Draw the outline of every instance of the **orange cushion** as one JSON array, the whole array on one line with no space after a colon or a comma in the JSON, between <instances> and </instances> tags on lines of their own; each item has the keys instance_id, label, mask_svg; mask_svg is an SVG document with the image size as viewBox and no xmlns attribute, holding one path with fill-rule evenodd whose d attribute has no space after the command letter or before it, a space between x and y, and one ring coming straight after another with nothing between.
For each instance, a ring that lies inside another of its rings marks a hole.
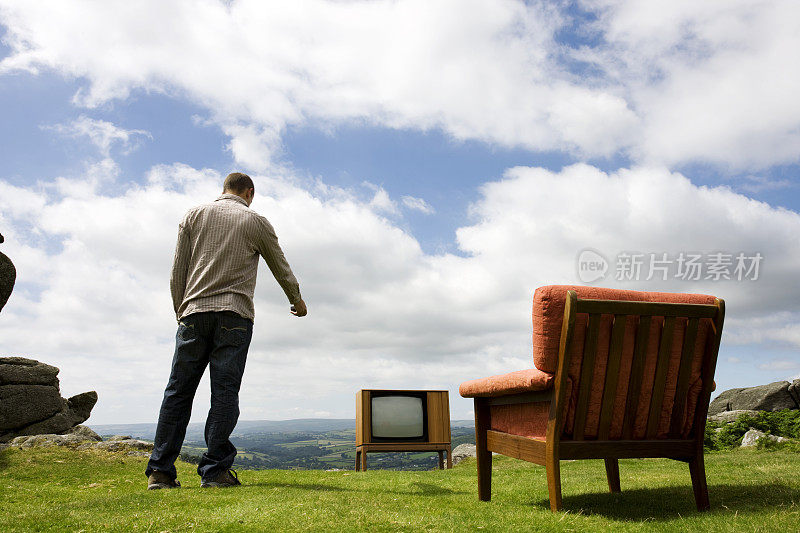
<instances>
[{"instance_id":1,"label":"orange cushion","mask_svg":"<svg viewBox=\"0 0 800 533\"><path fill-rule=\"evenodd\" d=\"M555 373L557 368L560 337L567 291L571 290L575 291L579 299L589 299L701 304L714 304L715 297L710 295L681 293L648 292L595 287L567 285L551 285L537 288L534 294L532 318L533 326L533 359L535 367L544 372Z\"/></svg>"},{"instance_id":2,"label":"orange cushion","mask_svg":"<svg viewBox=\"0 0 800 533\"><path fill-rule=\"evenodd\" d=\"M540 439L545 439L550 406L550 402L537 402L533 403L491 406L491 429L511 434Z\"/></svg>"},{"instance_id":3,"label":"orange cushion","mask_svg":"<svg viewBox=\"0 0 800 533\"><path fill-rule=\"evenodd\" d=\"M553 374L540 371L536 368L528 369L465 382L460 385L459 392L462 397L489 397L500 396L518 393L545 390L551 388L553 384Z\"/></svg>"}]
</instances>

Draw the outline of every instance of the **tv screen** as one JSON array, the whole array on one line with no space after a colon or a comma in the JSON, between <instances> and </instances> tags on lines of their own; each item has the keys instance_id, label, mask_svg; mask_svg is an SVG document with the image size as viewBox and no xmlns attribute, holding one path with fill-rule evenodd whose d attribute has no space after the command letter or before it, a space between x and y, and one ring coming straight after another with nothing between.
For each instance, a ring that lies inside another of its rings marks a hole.
<instances>
[{"instance_id":1,"label":"tv screen","mask_svg":"<svg viewBox=\"0 0 800 533\"><path fill-rule=\"evenodd\" d=\"M388 395L373 397L371 402L372 406L371 412L372 420L372 438L392 440L396 439L409 440L415 439L423 440L426 434L425 415L425 410L422 396L416 395Z\"/></svg>"}]
</instances>

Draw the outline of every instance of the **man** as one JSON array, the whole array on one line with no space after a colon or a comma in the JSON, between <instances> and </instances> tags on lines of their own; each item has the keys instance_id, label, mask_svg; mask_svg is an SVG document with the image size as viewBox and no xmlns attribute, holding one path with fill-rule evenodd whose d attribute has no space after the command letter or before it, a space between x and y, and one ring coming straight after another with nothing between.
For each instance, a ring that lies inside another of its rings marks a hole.
<instances>
[{"instance_id":1,"label":"man","mask_svg":"<svg viewBox=\"0 0 800 533\"><path fill-rule=\"evenodd\" d=\"M146 469L149 489L180 487L174 464L182 446L195 392L206 367L210 365L211 389L211 405L205 425L205 439L208 449L203 455L197 470L203 487L228 487L240 485L232 466L237 451L229 439L239 417L238 395L252 333L254 313L253 299L259 256L263 257L292 305L291 313L301 318L307 314L306 304L301 297L298 283L285 258L271 224L249 208L254 196L254 183L245 173L231 173L224 180L223 194L213 202L193 208L184 217L180 224L170 283L175 312L179 323L171 374L164 394L152 453Z\"/></svg>"}]
</instances>

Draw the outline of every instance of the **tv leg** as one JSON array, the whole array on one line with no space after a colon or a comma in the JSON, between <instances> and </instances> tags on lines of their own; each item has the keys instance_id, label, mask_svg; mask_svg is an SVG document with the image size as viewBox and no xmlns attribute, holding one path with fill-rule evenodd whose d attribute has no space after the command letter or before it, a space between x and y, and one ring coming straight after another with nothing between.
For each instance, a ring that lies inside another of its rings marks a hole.
<instances>
[{"instance_id":1,"label":"tv leg","mask_svg":"<svg viewBox=\"0 0 800 533\"><path fill-rule=\"evenodd\" d=\"M361 457L361 470L363 471L367 471L367 455L366 451L362 450Z\"/></svg>"},{"instance_id":2,"label":"tv leg","mask_svg":"<svg viewBox=\"0 0 800 533\"><path fill-rule=\"evenodd\" d=\"M439 468L440 470L444 469L443 451L441 450L438 451L438 456Z\"/></svg>"},{"instance_id":3,"label":"tv leg","mask_svg":"<svg viewBox=\"0 0 800 533\"><path fill-rule=\"evenodd\" d=\"M355 471L360 471L360 465L361 455L362 451L356 450L355 461Z\"/></svg>"},{"instance_id":4,"label":"tv leg","mask_svg":"<svg viewBox=\"0 0 800 533\"><path fill-rule=\"evenodd\" d=\"M450 469L452 468L452 450L450 446L449 445L446 451L447 453L447 468Z\"/></svg>"}]
</instances>

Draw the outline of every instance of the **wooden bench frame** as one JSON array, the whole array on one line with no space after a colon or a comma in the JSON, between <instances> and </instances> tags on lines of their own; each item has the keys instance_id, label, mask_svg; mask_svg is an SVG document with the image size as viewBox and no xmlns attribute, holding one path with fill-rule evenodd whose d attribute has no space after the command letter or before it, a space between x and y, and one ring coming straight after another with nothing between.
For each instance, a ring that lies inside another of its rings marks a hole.
<instances>
[{"instance_id":1,"label":"wooden bench frame","mask_svg":"<svg viewBox=\"0 0 800 533\"><path fill-rule=\"evenodd\" d=\"M562 508L560 460L604 458L610 492L620 492L618 459L660 457L688 462L697 509L703 511L709 508L703 451L705 426L725 313L724 300L716 299L713 305L641 302L578 299L575 291L568 291L560 340L557 369L553 388L546 391L474 399L479 500L490 501L491 495L492 451L545 466L551 511L558 511ZM550 401L545 440L491 430L491 406ZM597 439L584 438L588 402L591 390L601 314L614 314ZM626 317L632 315L640 317L635 343L624 416L622 438L617 440L609 439L614 399L618 381ZM645 348L652 316L664 317L645 435L643 439L633 439L633 425L639 402L644 370ZM573 432L566 440L562 436L567 408L567 370L569 366L569 351L578 313L589 313ZM656 438L673 336L674 321L680 317L688 319L682 350L672 417L667 438ZM712 325L708 335L701 368L702 385L695 409L693 424L688 438L682 438L680 425L690 380L692 358L699 322L703 318L711 319Z\"/></svg>"}]
</instances>

